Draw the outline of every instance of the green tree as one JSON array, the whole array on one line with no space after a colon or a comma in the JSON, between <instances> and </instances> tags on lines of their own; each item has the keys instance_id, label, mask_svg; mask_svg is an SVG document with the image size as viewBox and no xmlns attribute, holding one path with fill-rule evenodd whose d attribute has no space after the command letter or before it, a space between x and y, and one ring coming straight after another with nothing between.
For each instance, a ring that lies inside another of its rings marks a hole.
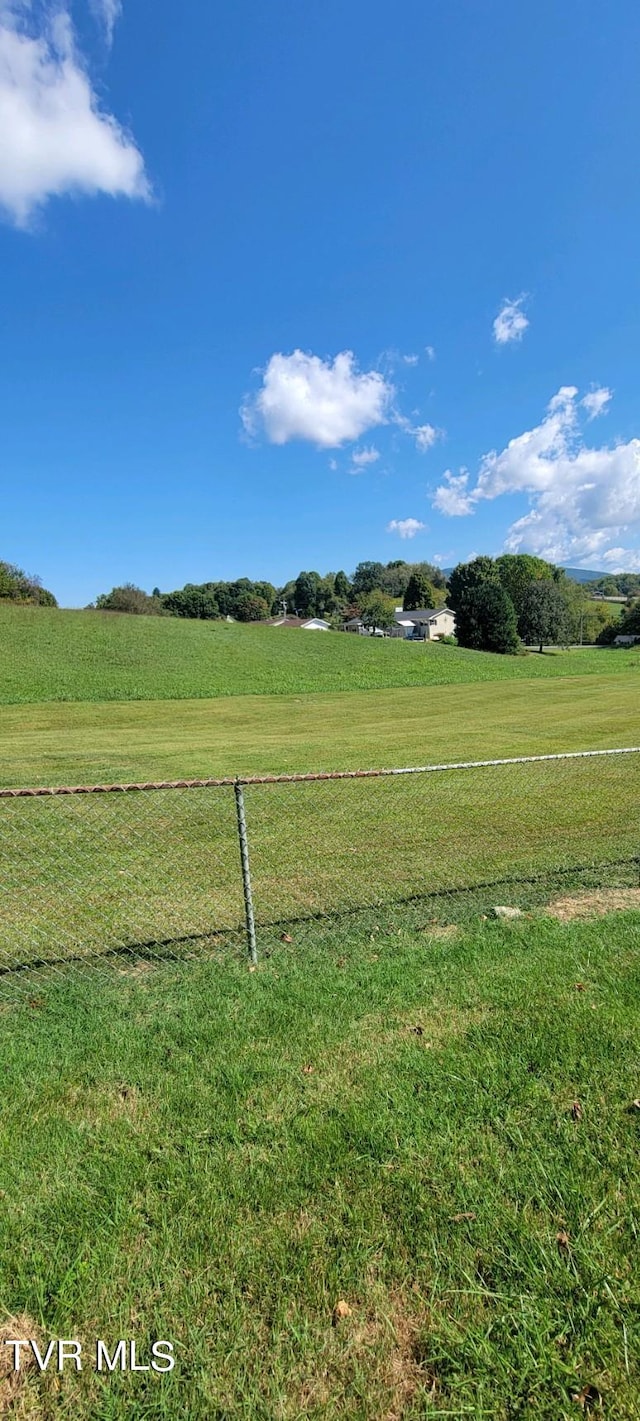
<instances>
[{"instance_id":1,"label":"green tree","mask_svg":"<svg viewBox=\"0 0 640 1421\"><path fill-rule=\"evenodd\" d=\"M336 573L334 581L334 591L336 599L340 602L348 602L352 594L350 582L345 572L341 570Z\"/></svg>"},{"instance_id":2,"label":"green tree","mask_svg":"<svg viewBox=\"0 0 640 1421\"><path fill-rule=\"evenodd\" d=\"M597 591L605 596L614 596L619 595L620 591L618 579L611 575L607 575L593 582L586 584L589 590Z\"/></svg>"},{"instance_id":3,"label":"green tree","mask_svg":"<svg viewBox=\"0 0 640 1421\"><path fill-rule=\"evenodd\" d=\"M630 574L620 574L617 578L618 590L620 594L630 598L635 598L640 596L640 573L632 573Z\"/></svg>"},{"instance_id":4,"label":"green tree","mask_svg":"<svg viewBox=\"0 0 640 1421\"><path fill-rule=\"evenodd\" d=\"M362 600L361 607L361 615L363 623L373 629L389 630L395 623L395 601L381 591L376 589L367 594Z\"/></svg>"},{"instance_id":5,"label":"green tree","mask_svg":"<svg viewBox=\"0 0 640 1421\"><path fill-rule=\"evenodd\" d=\"M458 564L454 569L449 580L448 601L452 609L457 613L461 612L463 600L470 592L483 584L501 585L498 571L494 560L488 556L480 556L469 562Z\"/></svg>"},{"instance_id":6,"label":"green tree","mask_svg":"<svg viewBox=\"0 0 640 1421\"><path fill-rule=\"evenodd\" d=\"M524 596L532 583L539 581L553 581L554 567L543 559L526 553L521 554L504 554L498 557L495 564L502 586L510 597L516 610L517 615L520 616Z\"/></svg>"},{"instance_id":7,"label":"green tree","mask_svg":"<svg viewBox=\"0 0 640 1421\"><path fill-rule=\"evenodd\" d=\"M572 616L571 629L571 639L586 645L596 644L607 628L611 627L613 636L617 635L619 628L619 620L617 614L617 608L608 603L591 600L586 600L583 605L582 614L576 626Z\"/></svg>"},{"instance_id":8,"label":"green tree","mask_svg":"<svg viewBox=\"0 0 640 1421\"><path fill-rule=\"evenodd\" d=\"M554 582L536 581L529 584L523 595L518 622L522 639L528 645L538 644L541 653L545 644L555 644L569 639L568 634L570 629L567 602L560 588Z\"/></svg>"},{"instance_id":9,"label":"green tree","mask_svg":"<svg viewBox=\"0 0 640 1421\"><path fill-rule=\"evenodd\" d=\"M317 607L319 591L321 580L319 574L314 571L302 571L297 577L294 588L294 605L297 614L303 617L311 617L317 615Z\"/></svg>"},{"instance_id":10,"label":"green tree","mask_svg":"<svg viewBox=\"0 0 640 1421\"><path fill-rule=\"evenodd\" d=\"M242 622L255 622L264 620L270 615L270 607L266 599L250 591L244 591L235 601L235 617Z\"/></svg>"},{"instance_id":11,"label":"green tree","mask_svg":"<svg viewBox=\"0 0 640 1421\"><path fill-rule=\"evenodd\" d=\"M439 593L445 592L447 588L447 581L442 569L426 561L423 561L412 565L412 571L421 572L435 589Z\"/></svg>"},{"instance_id":12,"label":"green tree","mask_svg":"<svg viewBox=\"0 0 640 1421\"><path fill-rule=\"evenodd\" d=\"M0 561L0 599L37 605L57 607L57 602L53 594L43 587L39 577L27 575L22 569L5 561Z\"/></svg>"},{"instance_id":13,"label":"green tree","mask_svg":"<svg viewBox=\"0 0 640 1421\"><path fill-rule=\"evenodd\" d=\"M163 605L171 615L191 619L216 619L220 617L220 610L215 595L210 591L200 586L188 584L181 590L165 595L162 599Z\"/></svg>"},{"instance_id":14,"label":"green tree","mask_svg":"<svg viewBox=\"0 0 640 1421\"><path fill-rule=\"evenodd\" d=\"M436 604L435 590L430 582L421 570L414 570L411 575L404 594L403 603L403 609L407 611L423 608L434 608Z\"/></svg>"},{"instance_id":15,"label":"green tree","mask_svg":"<svg viewBox=\"0 0 640 1421\"><path fill-rule=\"evenodd\" d=\"M316 597L316 615L323 618L331 615L338 609L339 603L335 590L335 574L328 573L319 579Z\"/></svg>"},{"instance_id":16,"label":"green tree","mask_svg":"<svg viewBox=\"0 0 640 1421\"><path fill-rule=\"evenodd\" d=\"M96 598L95 609L138 615L162 615L164 610L161 600L151 596L132 583L127 583L112 589L109 593L101 594Z\"/></svg>"},{"instance_id":17,"label":"green tree","mask_svg":"<svg viewBox=\"0 0 640 1421\"><path fill-rule=\"evenodd\" d=\"M640 598L630 604L619 621L604 629L597 641L603 643L612 642L616 635L640 636Z\"/></svg>"},{"instance_id":18,"label":"green tree","mask_svg":"<svg viewBox=\"0 0 640 1421\"><path fill-rule=\"evenodd\" d=\"M458 643L467 648L513 655L518 649L517 619L513 603L499 581L486 580L478 582L465 593L456 614L456 634Z\"/></svg>"},{"instance_id":19,"label":"green tree","mask_svg":"<svg viewBox=\"0 0 640 1421\"><path fill-rule=\"evenodd\" d=\"M363 561L357 565L354 575L352 586L352 593L356 602L375 590L382 590L384 581L384 567L382 563L373 561Z\"/></svg>"},{"instance_id":20,"label":"green tree","mask_svg":"<svg viewBox=\"0 0 640 1421\"><path fill-rule=\"evenodd\" d=\"M396 599L396 606L402 601L413 570L412 566L403 559L397 559L387 563L383 570L381 577L381 589L388 595Z\"/></svg>"}]
</instances>

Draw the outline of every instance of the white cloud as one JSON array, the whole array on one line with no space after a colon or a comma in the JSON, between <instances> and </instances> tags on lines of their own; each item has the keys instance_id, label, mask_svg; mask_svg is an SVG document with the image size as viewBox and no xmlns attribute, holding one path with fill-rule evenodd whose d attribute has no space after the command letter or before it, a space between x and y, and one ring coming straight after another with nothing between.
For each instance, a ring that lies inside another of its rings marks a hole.
<instances>
[{"instance_id":1,"label":"white cloud","mask_svg":"<svg viewBox=\"0 0 640 1421\"><path fill-rule=\"evenodd\" d=\"M456 477L448 471L433 500L438 510L453 515L469 514L481 500L492 500L504 494L528 494L531 510L510 527L505 546L509 552L524 548L555 561L569 562L602 561L638 558L638 553L622 547L621 537L628 534L640 541L640 439L598 448L587 447L579 425L578 389L566 385L553 397L540 424L511 440L501 452L492 451L482 457L475 486L469 490L466 470Z\"/></svg>"},{"instance_id":2,"label":"white cloud","mask_svg":"<svg viewBox=\"0 0 640 1421\"><path fill-rule=\"evenodd\" d=\"M395 392L393 386L377 371L359 372L353 352L343 351L330 361L297 349L290 356L279 353L272 355L263 374L262 387L256 395L246 398L241 408L241 415L246 432L253 435L262 429L270 443L281 445L295 439L307 440L322 448L336 448L348 441L356 440L369 429L387 422L389 408Z\"/></svg>"},{"instance_id":3,"label":"white cloud","mask_svg":"<svg viewBox=\"0 0 640 1421\"><path fill-rule=\"evenodd\" d=\"M411 420L396 410L392 416L393 422L409 436L413 439L419 452L423 453L428 451L439 439L444 437L445 432L428 423L423 425L414 425Z\"/></svg>"},{"instance_id":4,"label":"white cloud","mask_svg":"<svg viewBox=\"0 0 640 1421\"><path fill-rule=\"evenodd\" d=\"M404 363L409 366L416 366L419 361L419 354L406 354L402 356L402 358Z\"/></svg>"},{"instance_id":5,"label":"white cloud","mask_svg":"<svg viewBox=\"0 0 640 1421\"><path fill-rule=\"evenodd\" d=\"M436 357L436 352L434 346L429 345L425 347L425 351L428 358L431 362L435 361Z\"/></svg>"},{"instance_id":6,"label":"white cloud","mask_svg":"<svg viewBox=\"0 0 640 1421\"><path fill-rule=\"evenodd\" d=\"M26 227L38 208L52 196L73 193L120 195L149 200L150 190L140 151L115 118L101 108L75 44L70 17L65 10L54 13L38 34L27 28L30 6L0 2L0 207L18 226Z\"/></svg>"},{"instance_id":7,"label":"white cloud","mask_svg":"<svg viewBox=\"0 0 640 1421\"><path fill-rule=\"evenodd\" d=\"M441 512L449 516L461 516L473 512L473 501L467 490L469 476L467 471L462 470L458 476L454 476L451 470L447 470L444 475L445 483L437 488L433 501L434 506Z\"/></svg>"},{"instance_id":8,"label":"white cloud","mask_svg":"<svg viewBox=\"0 0 640 1421\"><path fill-rule=\"evenodd\" d=\"M493 323L494 338L498 346L521 340L530 323L522 310L522 306L526 298L522 295L515 300L505 299L501 308Z\"/></svg>"},{"instance_id":9,"label":"white cloud","mask_svg":"<svg viewBox=\"0 0 640 1421\"><path fill-rule=\"evenodd\" d=\"M586 410L590 420L596 418L607 411L612 398L612 391L606 387L597 387L585 395L581 402L582 406Z\"/></svg>"},{"instance_id":10,"label":"white cloud","mask_svg":"<svg viewBox=\"0 0 640 1421\"><path fill-rule=\"evenodd\" d=\"M352 455L352 463L358 468L362 468L374 463L380 459L380 451L374 446L354 451Z\"/></svg>"},{"instance_id":11,"label":"white cloud","mask_svg":"<svg viewBox=\"0 0 640 1421\"><path fill-rule=\"evenodd\" d=\"M329 466L330 470L334 472L338 470L338 461L334 458L329 459Z\"/></svg>"},{"instance_id":12,"label":"white cloud","mask_svg":"<svg viewBox=\"0 0 640 1421\"><path fill-rule=\"evenodd\" d=\"M408 518L400 520L394 519L387 525L386 532L396 533L403 539L412 539L419 532L425 529L426 525L422 522L414 518Z\"/></svg>"},{"instance_id":13,"label":"white cloud","mask_svg":"<svg viewBox=\"0 0 640 1421\"><path fill-rule=\"evenodd\" d=\"M416 446L420 452L427 452L439 438L441 432L429 423L423 425L414 427L411 432L415 440Z\"/></svg>"},{"instance_id":14,"label":"white cloud","mask_svg":"<svg viewBox=\"0 0 640 1421\"><path fill-rule=\"evenodd\" d=\"M122 12L122 0L90 0L91 9L99 23L102 25L108 45L112 44L115 26Z\"/></svg>"}]
</instances>

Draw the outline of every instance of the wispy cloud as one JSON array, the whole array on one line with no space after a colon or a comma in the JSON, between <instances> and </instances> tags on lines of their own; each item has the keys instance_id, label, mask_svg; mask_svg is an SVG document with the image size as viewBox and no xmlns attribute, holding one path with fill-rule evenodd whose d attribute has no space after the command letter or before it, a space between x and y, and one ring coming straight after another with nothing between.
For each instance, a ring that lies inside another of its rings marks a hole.
<instances>
[{"instance_id":1,"label":"wispy cloud","mask_svg":"<svg viewBox=\"0 0 640 1421\"><path fill-rule=\"evenodd\" d=\"M580 403L586 411L590 420L598 417L606 412L613 396L613 392L606 387L596 387L585 395Z\"/></svg>"},{"instance_id":2,"label":"wispy cloud","mask_svg":"<svg viewBox=\"0 0 640 1421\"><path fill-rule=\"evenodd\" d=\"M134 141L114 117L100 106L82 58L77 51L70 15L64 10L53 11L35 31L30 5L19 2L0 7L0 209L18 226L27 227L37 210L51 197L69 193L102 194L149 200L150 188L141 154Z\"/></svg>"},{"instance_id":3,"label":"wispy cloud","mask_svg":"<svg viewBox=\"0 0 640 1421\"><path fill-rule=\"evenodd\" d=\"M112 45L115 26L122 13L122 0L90 0L90 7L95 17L104 30L105 37L108 45Z\"/></svg>"},{"instance_id":4,"label":"wispy cloud","mask_svg":"<svg viewBox=\"0 0 640 1421\"><path fill-rule=\"evenodd\" d=\"M353 452L351 457L353 465L358 469L360 469L377 462L381 458L380 451L374 446L370 446Z\"/></svg>"},{"instance_id":5,"label":"wispy cloud","mask_svg":"<svg viewBox=\"0 0 640 1421\"><path fill-rule=\"evenodd\" d=\"M524 294L515 300L505 299L501 308L493 323L493 332L496 343L502 345L520 341L528 327L530 323L522 308L526 298Z\"/></svg>"},{"instance_id":6,"label":"wispy cloud","mask_svg":"<svg viewBox=\"0 0 640 1421\"><path fill-rule=\"evenodd\" d=\"M392 417L394 423L406 434L413 439L417 449L421 454L427 452L440 439L444 438L445 432L428 423L417 425L399 411L395 410Z\"/></svg>"}]
</instances>

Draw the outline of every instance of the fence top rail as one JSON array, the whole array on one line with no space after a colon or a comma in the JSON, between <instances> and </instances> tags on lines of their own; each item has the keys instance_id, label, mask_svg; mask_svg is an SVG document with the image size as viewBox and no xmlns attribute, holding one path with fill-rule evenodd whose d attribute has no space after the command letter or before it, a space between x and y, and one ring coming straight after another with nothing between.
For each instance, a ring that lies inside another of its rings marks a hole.
<instances>
[{"instance_id":1,"label":"fence top rail","mask_svg":"<svg viewBox=\"0 0 640 1421\"><path fill-rule=\"evenodd\" d=\"M188 790L242 786L322 782L329 781L382 778L453 771L463 771L502 766L640 754L640 747L617 747L605 749L559 752L545 754L480 760L467 762L463 761L404 767L282 774L272 774L215 778L71 786L33 787L0 787L0 799L56 797L61 796L111 794L183 789Z\"/></svg>"}]
</instances>

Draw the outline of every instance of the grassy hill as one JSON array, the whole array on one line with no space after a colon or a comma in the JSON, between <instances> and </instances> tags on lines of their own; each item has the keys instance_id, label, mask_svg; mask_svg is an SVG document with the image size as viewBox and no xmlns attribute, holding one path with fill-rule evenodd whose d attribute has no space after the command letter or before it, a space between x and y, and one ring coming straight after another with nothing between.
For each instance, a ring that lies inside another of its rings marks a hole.
<instances>
[{"instance_id":1,"label":"grassy hill","mask_svg":"<svg viewBox=\"0 0 640 1421\"><path fill-rule=\"evenodd\" d=\"M640 652L623 653L606 649L590 649L511 658L471 652L453 647L364 638L337 633L308 633L263 626L205 622L0 605L0 703L198 699L240 695L330 692L630 671L640 668Z\"/></svg>"}]
</instances>

